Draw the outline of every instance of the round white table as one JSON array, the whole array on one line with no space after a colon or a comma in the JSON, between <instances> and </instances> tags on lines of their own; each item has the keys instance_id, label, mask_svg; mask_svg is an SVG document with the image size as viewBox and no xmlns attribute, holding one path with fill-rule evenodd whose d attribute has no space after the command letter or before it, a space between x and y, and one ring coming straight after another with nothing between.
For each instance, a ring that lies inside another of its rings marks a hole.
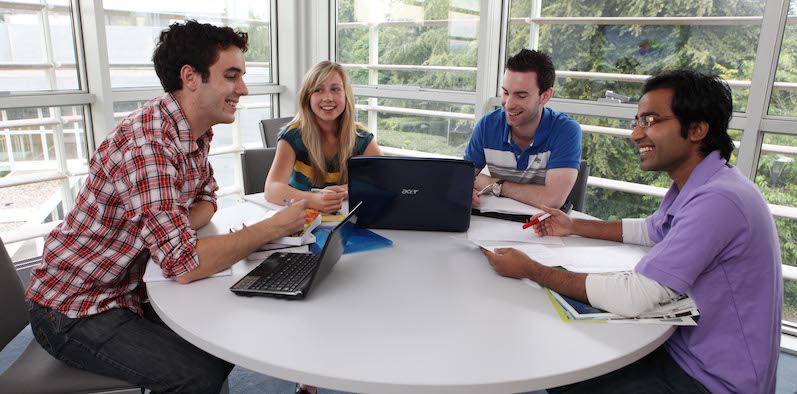
<instances>
[{"instance_id":1,"label":"round white table","mask_svg":"<svg viewBox=\"0 0 797 394\"><path fill-rule=\"evenodd\" d=\"M545 293L518 280L501 277L495 273L478 248L461 233L376 230L395 243L389 248L344 255L324 281L315 286L305 301L291 301L262 297L239 297L228 288L257 263L239 262L230 276L210 278L184 285L169 281L147 283L149 297L157 313L177 333L205 351L248 369L283 379L322 387L356 392L471 393L522 392L573 383L612 371L643 357L666 341L675 328L667 326L582 323L568 323L560 320ZM219 211L204 232L221 232L245 218L254 219L262 215L261 207L248 203ZM570 237L565 239L566 245L607 245L602 241ZM473 221L495 219L473 217Z\"/></svg>"}]
</instances>

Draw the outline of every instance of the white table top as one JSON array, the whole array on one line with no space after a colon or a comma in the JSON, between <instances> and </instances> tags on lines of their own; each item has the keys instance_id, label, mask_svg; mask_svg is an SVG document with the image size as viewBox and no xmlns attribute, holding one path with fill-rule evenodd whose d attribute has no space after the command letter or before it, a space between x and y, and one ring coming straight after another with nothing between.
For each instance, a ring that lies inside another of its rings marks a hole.
<instances>
[{"instance_id":1,"label":"white table top","mask_svg":"<svg viewBox=\"0 0 797 394\"><path fill-rule=\"evenodd\" d=\"M561 321L543 290L496 274L476 246L467 240L464 233L455 233L376 230L395 244L390 248L344 255L324 281L316 284L306 300L291 301L262 297L239 297L228 288L257 263L239 262L231 276L211 278L184 285L171 281L148 283L148 292L155 310L172 329L199 348L248 369L283 379L322 387L357 392L470 393L522 392L567 384L598 376L631 363L660 346L675 329L668 326L574 323ZM263 209L251 203L219 211L207 231L224 229L246 217L258 217ZM566 246L609 244L601 241L570 237L565 239ZM496 220L474 216L472 220Z\"/></svg>"}]
</instances>

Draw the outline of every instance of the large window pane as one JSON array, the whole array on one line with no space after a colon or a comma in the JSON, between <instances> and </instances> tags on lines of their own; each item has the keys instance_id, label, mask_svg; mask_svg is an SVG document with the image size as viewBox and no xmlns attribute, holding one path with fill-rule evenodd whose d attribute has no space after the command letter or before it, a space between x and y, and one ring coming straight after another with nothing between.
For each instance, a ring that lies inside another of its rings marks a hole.
<instances>
[{"instance_id":1,"label":"large window pane","mask_svg":"<svg viewBox=\"0 0 797 394\"><path fill-rule=\"evenodd\" d=\"M151 57L160 32L173 23L191 19L204 23L229 26L247 32L249 36L249 49L245 56L247 63L247 73L243 79L250 84L262 84L272 82L271 69L271 46L270 1L240 0L230 2L160 1L148 0L140 1L104 0L106 11L106 26L112 87L117 88L150 86L154 87L161 86L152 66Z\"/></svg>"},{"instance_id":2,"label":"large window pane","mask_svg":"<svg viewBox=\"0 0 797 394\"><path fill-rule=\"evenodd\" d=\"M4 152L0 156L0 171L8 171L10 177L44 171L51 171L59 168L56 152L57 144L63 143L67 167L70 172L84 172L87 166L88 152L83 107L46 107L42 108L25 108L0 110L0 137L3 141Z\"/></svg>"},{"instance_id":3,"label":"large window pane","mask_svg":"<svg viewBox=\"0 0 797 394\"><path fill-rule=\"evenodd\" d=\"M649 75L665 69L683 67L717 74L727 80L739 80L732 84L735 109L742 112L746 107L758 39L765 1L674 2L654 3L644 0L636 0L620 3L605 0L575 3L562 0L514 0L511 5L511 18L507 39L507 57L525 47L534 46L550 54L559 73L554 96L564 98L594 100L603 96L608 89L637 100L642 80ZM668 21L652 19L643 20L607 21L606 17L624 18L643 17L670 17ZM726 17L720 21L714 20L709 23L704 17ZM621 75L591 74L587 73L608 73ZM671 17L693 17L679 20ZM539 9L533 9L533 4L539 4ZM580 21L571 18L586 17Z\"/></svg>"},{"instance_id":4,"label":"large window pane","mask_svg":"<svg viewBox=\"0 0 797 394\"><path fill-rule=\"evenodd\" d=\"M365 98L358 98L358 106L357 121L369 126L368 116L375 116L377 120L376 130L372 126L370 131L376 134L379 145L383 147L390 147L459 157L463 156L475 124L473 118L473 106L447 103L391 99L378 99L376 107L367 106Z\"/></svg>"},{"instance_id":5,"label":"large window pane","mask_svg":"<svg viewBox=\"0 0 797 394\"><path fill-rule=\"evenodd\" d=\"M357 65L361 67L350 67L352 80L357 84L417 86L423 88L475 91L478 46L479 0L447 0L411 1L389 0L370 1L360 0L342 0L338 2L337 47L337 61L350 66Z\"/></svg>"},{"instance_id":6,"label":"large window pane","mask_svg":"<svg viewBox=\"0 0 797 394\"><path fill-rule=\"evenodd\" d=\"M797 116L797 25L792 23L786 25L782 42L778 66L775 78L769 109L769 114L776 115ZM791 18L797 17L797 0L792 0L790 4L788 16Z\"/></svg>"},{"instance_id":7,"label":"large window pane","mask_svg":"<svg viewBox=\"0 0 797 394\"><path fill-rule=\"evenodd\" d=\"M21 92L81 89L76 66L76 56L73 24L69 7L62 1L45 1L40 3L25 4L6 2L0 6L0 91Z\"/></svg>"}]
</instances>

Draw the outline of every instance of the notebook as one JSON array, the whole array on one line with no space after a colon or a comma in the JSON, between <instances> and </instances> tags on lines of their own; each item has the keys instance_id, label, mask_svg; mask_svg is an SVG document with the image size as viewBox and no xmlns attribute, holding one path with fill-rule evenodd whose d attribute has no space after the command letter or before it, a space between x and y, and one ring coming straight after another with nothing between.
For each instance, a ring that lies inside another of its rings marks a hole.
<instances>
[{"instance_id":1,"label":"notebook","mask_svg":"<svg viewBox=\"0 0 797 394\"><path fill-rule=\"evenodd\" d=\"M358 213L358 227L389 229L451 231L464 232L469 228L474 174L473 162L456 159L392 157L383 156L377 157L357 156L348 160L350 205L363 204Z\"/></svg>"},{"instance_id":2,"label":"notebook","mask_svg":"<svg viewBox=\"0 0 797 394\"><path fill-rule=\"evenodd\" d=\"M229 289L236 294L246 296L265 296L292 299L302 299L306 297L314 285L323 280L340 258L354 226L358 219L358 210L359 206L355 206L346 217L331 231L323 249L320 254L302 253L286 253L278 252L271 255Z\"/></svg>"}]
</instances>

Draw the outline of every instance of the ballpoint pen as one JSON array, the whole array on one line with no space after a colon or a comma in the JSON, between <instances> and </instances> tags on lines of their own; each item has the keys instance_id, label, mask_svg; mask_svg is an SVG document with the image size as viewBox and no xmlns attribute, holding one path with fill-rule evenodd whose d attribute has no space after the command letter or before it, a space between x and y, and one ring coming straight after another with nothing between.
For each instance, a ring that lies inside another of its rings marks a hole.
<instances>
[{"instance_id":1,"label":"ballpoint pen","mask_svg":"<svg viewBox=\"0 0 797 394\"><path fill-rule=\"evenodd\" d=\"M550 213L546 213L534 219L532 219L523 224L522 229L527 229L527 228L539 223L546 219L550 217L551 215Z\"/></svg>"},{"instance_id":2,"label":"ballpoint pen","mask_svg":"<svg viewBox=\"0 0 797 394\"><path fill-rule=\"evenodd\" d=\"M289 200L285 199L283 199L283 202L284 206L289 207L291 206L291 202Z\"/></svg>"},{"instance_id":3,"label":"ballpoint pen","mask_svg":"<svg viewBox=\"0 0 797 394\"><path fill-rule=\"evenodd\" d=\"M313 193L335 193L333 190L316 188L312 188L311 191Z\"/></svg>"},{"instance_id":4,"label":"ballpoint pen","mask_svg":"<svg viewBox=\"0 0 797 394\"><path fill-rule=\"evenodd\" d=\"M493 182L482 189L478 192L478 195L482 195L486 193L486 192L492 188L493 184Z\"/></svg>"}]
</instances>

